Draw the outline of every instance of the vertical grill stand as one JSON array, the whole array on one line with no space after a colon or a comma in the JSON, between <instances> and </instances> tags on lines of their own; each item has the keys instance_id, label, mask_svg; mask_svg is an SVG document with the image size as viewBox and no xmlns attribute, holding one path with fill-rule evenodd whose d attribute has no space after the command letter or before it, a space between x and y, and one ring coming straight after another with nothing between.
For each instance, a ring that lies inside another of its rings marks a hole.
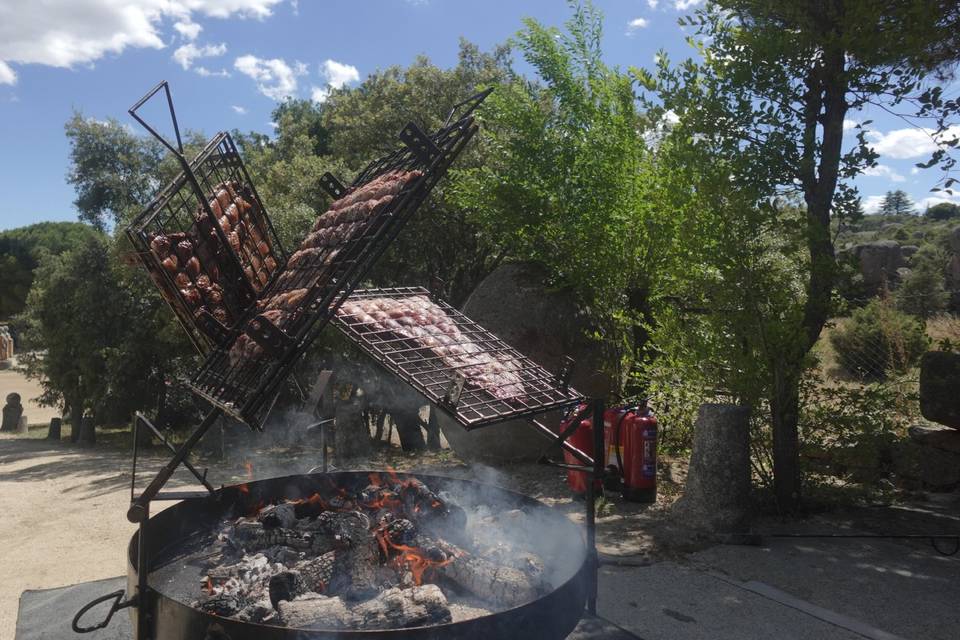
<instances>
[{"instance_id":1,"label":"vertical grill stand","mask_svg":"<svg viewBox=\"0 0 960 640\"><path fill-rule=\"evenodd\" d=\"M569 426L558 434L545 425L533 419L528 420L529 424L553 442L551 450L554 446L572 454L581 464L571 464L554 461L546 453L540 458L539 463L569 470L581 471L588 475L587 489L585 497L586 519L586 541L591 569L587 600L587 612L596 616L598 586L599 556L596 546L596 484L602 481L605 473L604 462L604 415L605 407L603 399L591 399L573 416ZM568 438L580 427L581 419L592 413L593 430L593 455L588 454L568 442Z\"/></svg>"}]
</instances>

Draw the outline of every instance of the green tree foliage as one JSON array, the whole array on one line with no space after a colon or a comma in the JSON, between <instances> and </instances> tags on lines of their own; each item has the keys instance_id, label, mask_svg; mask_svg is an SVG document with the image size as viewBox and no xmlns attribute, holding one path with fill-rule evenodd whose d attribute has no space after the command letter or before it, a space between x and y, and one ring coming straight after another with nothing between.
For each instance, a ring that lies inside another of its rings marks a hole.
<instances>
[{"instance_id":1,"label":"green tree foliage","mask_svg":"<svg viewBox=\"0 0 960 640\"><path fill-rule=\"evenodd\" d=\"M776 331L764 338L768 345L765 383L773 436L773 458L777 501L784 508L796 507L801 494L798 428L801 378L811 350L829 316L837 268L831 231L832 218L853 214L858 196L847 180L876 163L877 156L866 140L865 122L854 133L852 147L844 141L843 122L847 112L877 101L889 106L918 104L917 116L934 118L939 132L946 131L959 103L943 98L941 91L922 85L930 70L943 71L955 63L956 53L931 45L931 33L942 33L951 40L960 14L951 3L935 0L895 4L855 0L810 3L760 0L727 0L710 4L682 22L696 31L695 41L704 62L687 61L674 68L663 53L655 73L635 69L636 76L652 95L648 105L651 117L673 111L690 146L705 145L721 167L728 167L729 190L742 194L735 202L749 202L766 215L773 236L803 249L802 271L803 289L797 304L784 307ZM778 194L802 202L802 218L771 204ZM947 169L952 167L946 141L930 161ZM753 283L743 279L724 282L726 287L748 289ZM739 334L718 334L717 339L734 343Z\"/></svg>"},{"instance_id":2,"label":"green tree foliage","mask_svg":"<svg viewBox=\"0 0 960 640\"><path fill-rule=\"evenodd\" d=\"M930 344L923 325L914 318L899 311L887 300L874 299L865 307L855 310L851 318L830 334L830 342L836 352L838 361L843 368L851 374L863 379L871 380L882 379L890 373L903 373L916 363Z\"/></svg>"},{"instance_id":3,"label":"green tree foliage","mask_svg":"<svg viewBox=\"0 0 960 640\"><path fill-rule=\"evenodd\" d=\"M960 218L960 205L947 202L942 202L928 208L924 215L933 220L944 220Z\"/></svg>"},{"instance_id":4,"label":"green tree foliage","mask_svg":"<svg viewBox=\"0 0 960 640\"><path fill-rule=\"evenodd\" d=\"M946 254L929 245L914 256L911 270L897 289L895 296L897 308L906 313L925 320L945 310L951 296L945 286L945 266L948 261Z\"/></svg>"},{"instance_id":5,"label":"green tree foliage","mask_svg":"<svg viewBox=\"0 0 960 640\"><path fill-rule=\"evenodd\" d=\"M903 190L894 190L886 193L880 204L879 213L883 215L897 216L916 215L917 213L916 207L908 195Z\"/></svg>"},{"instance_id":6,"label":"green tree foliage","mask_svg":"<svg viewBox=\"0 0 960 640\"><path fill-rule=\"evenodd\" d=\"M360 170L371 160L397 147L397 135L410 120L428 132L438 129L456 104L491 85L498 85L512 78L509 47L499 47L488 53L481 52L475 45L461 39L458 64L451 69L440 69L421 56L409 67L392 67L372 74L356 87L334 91L324 105L324 122L329 131L333 156L354 172ZM435 276L445 283L438 293L457 305L462 304L473 288L504 258L487 231L472 218L473 208L451 197L459 178L454 172L449 179L441 182L378 265L372 277L386 285L421 283L429 286ZM458 159L454 168L467 171L484 166L490 161L493 150L481 141L474 141Z\"/></svg>"},{"instance_id":7,"label":"green tree foliage","mask_svg":"<svg viewBox=\"0 0 960 640\"><path fill-rule=\"evenodd\" d=\"M95 234L94 228L83 223L67 222L42 222L36 224L0 232L0 319L8 319L22 310L33 279L33 273L43 256L48 253L56 255L76 246L85 239Z\"/></svg>"},{"instance_id":8,"label":"green tree foliage","mask_svg":"<svg viewBox=\"0 0 960 640\"><path fill-rule=\"evenodd\" d=\"M22 359L28 375L39 380L45 390L41 400L49 405L69 407L76 416L86 413L93 416L98 424L117 421L126 422L134 410L155 406L167 377L175 373L177 360L185 356L182 337L172 334L156 308L157 297L136 292L123 279L122 267L106 236L91 236L83 240L78 246L59 255L45 254L41 260L25 311L16 319L26 346L44 350L25 354Z\"/></svg>"},{"instance_id":9,"label":"green tree foliage","mask_svg":"<svg viewBox=\"0 0 960 640\"><path fill-rule=\"evenodd\" d=\"M498 88L482 108L481 148L487 152L486 164L457 170L454 186L457 202L469 209L485 235L495 242L497 254L545 263L559 285L572 285L579 296L595 310L599 318L625 319L643 305L657 253L657 210L645 196L650 157L639 131L644 121L638 112L630 77L603 64L600 46L602 34L600 14L590 5L573 5L573 14L564 31L544 26L529 18L516 38L517 47L536 72L540 83L518 78Z\"/></svg>"}]
</instances>

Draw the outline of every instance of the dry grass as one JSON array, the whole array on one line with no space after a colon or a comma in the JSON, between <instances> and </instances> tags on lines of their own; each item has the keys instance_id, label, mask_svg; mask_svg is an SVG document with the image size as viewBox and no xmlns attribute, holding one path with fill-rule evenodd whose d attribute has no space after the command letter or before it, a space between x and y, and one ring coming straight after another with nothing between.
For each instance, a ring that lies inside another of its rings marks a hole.
<instances>
[{"instance_id":1,"label":"dry grass","mask_svg":"<svg viewBox=\"0 0 960 640\"><path fill-rule=\"evenodd\" d=\"M940 314L927 320L927 333L935 344L943 340L947 340L956 345L960 345L960 317L949 314Z\"/></svg>"}]
</instances>

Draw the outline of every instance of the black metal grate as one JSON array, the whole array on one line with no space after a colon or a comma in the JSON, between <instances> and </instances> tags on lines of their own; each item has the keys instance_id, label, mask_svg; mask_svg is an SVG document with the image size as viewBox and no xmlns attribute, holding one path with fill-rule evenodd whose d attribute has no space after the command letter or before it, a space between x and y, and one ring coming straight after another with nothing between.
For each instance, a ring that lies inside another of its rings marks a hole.
<instances>
[{"instance_id":1,"label":"black metal grate","mask_svg":"<svg viewBox=\"0 0 960 640\"><path fill-rule=\"evenodd\" d=\"M357 290L338 311L334 324L379 363L412 386L429 400L449 412L467 429L515 418L527 417L553 409L571 406L581 401L583 397L564 383L559 374L552 374L446 303L431 297L429 290L418 287Z\"/></svg>"},{"instance_id":2,"label":"black metal grate","mask_svg":"<svg viewBox=\"0 0 960 640\"><path fill-rule=\"evenodd\" d=\"M227 132L214 137L187 168L153 200L126 230L138 257L198 349L205 354L214 344L227 342L254 302L257 293L267 287L286 261L286 255L233 141Z\"/></svg>"},{"instance_id":3,"label":"black metal grate","mask_svg":"<svg viewBox=\"0 0 960 640\"><path fill-rule=\"evenodd\" d=\"M304 257L293 253L291 261L261 295L259 304L239 335L212 351L201 369L189 383L194 392L254 428L261 428L282 383L298 360L421 204L477 130L471 113L489 92L484 92L463 103L468 107L460 118L429 137L410 125L400 134L405 146L371 163L346 190L331 176L327 176L326 187L340 199L384 176L397 172L417 172L391 200L349 231L335 246L324 246ZM292 293L296 300L271 316L270 302Z\"/></svg>"}]
</instances>

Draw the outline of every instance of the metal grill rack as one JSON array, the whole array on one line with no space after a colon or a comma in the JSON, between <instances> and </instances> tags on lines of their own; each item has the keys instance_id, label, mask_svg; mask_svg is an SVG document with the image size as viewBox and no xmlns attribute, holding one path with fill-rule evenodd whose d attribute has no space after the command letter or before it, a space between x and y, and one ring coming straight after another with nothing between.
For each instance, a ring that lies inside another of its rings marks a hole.
<instances>
[{"instance_id":1,"label":"metal grill rack","mask_svg":"<svg viewBox=\"0 0 960 640\"><path fill-rule=\"evenodd\" d=\"M337 199L354 192L377 179L397 171L415 171L421 174L409 181L387 206L377 211L334 246L326 246L282 270L276 280L260 296L261 302L298 290L298 303L284 310L283 322L256 308L239 334L215 348L189 384L195 393L253 428L261 429L282 382L299 359L422 203L478 129L471 114L488 94L489 90L470 98L454 108L444 127L429 137L410 122L399 135L404 146L373 162L346 188L328 173L323 186ZM251 340L256 348L249 348Z\"/></svg>"},{"instance_id":2,"label":"metal grill rack","mask_svg":"<svg viewBox=\"0 0 960 640\"><path fill-rule=\"evenodd\" d=\"M420 287L357 290L338 311L334 324L376 361L408 383L433 403L450 413L468 430L511 419L528 417L554 409L569 407L581 401L583 396L567 385L568 368L558 374L551 373L525 356L445 302L434 298L428 290ZM442 316L443 325L421 326L400 323L382 309L379 319L362 309L377 306L399 310L393 314L399 316L404 303L413 316L429 314L433 317ZM491 365L501 372L487 379L480 378Z\"/></svg>"},{"instance_id":3,"label":"metal grill rack","mask_svg":"<svg viewBox=\"0 0 960 640\"><path fill-rule=\"evenodd\" d=\"M182 171L145 209L126 230L137 256L199 351L205 354L215 345L229 340L259 292L268 286L286 261L286 255L230 134L222 132L215 136L191 163L186 161L168 84L162 81L132 108L129 112L180 161ZM165 92L176 136L175 147L140 117L136 111L161 90ZM173 246L161 250L158 237ZM167 250L174 258L167 261Z\"/></svg>"}]
</instances>

